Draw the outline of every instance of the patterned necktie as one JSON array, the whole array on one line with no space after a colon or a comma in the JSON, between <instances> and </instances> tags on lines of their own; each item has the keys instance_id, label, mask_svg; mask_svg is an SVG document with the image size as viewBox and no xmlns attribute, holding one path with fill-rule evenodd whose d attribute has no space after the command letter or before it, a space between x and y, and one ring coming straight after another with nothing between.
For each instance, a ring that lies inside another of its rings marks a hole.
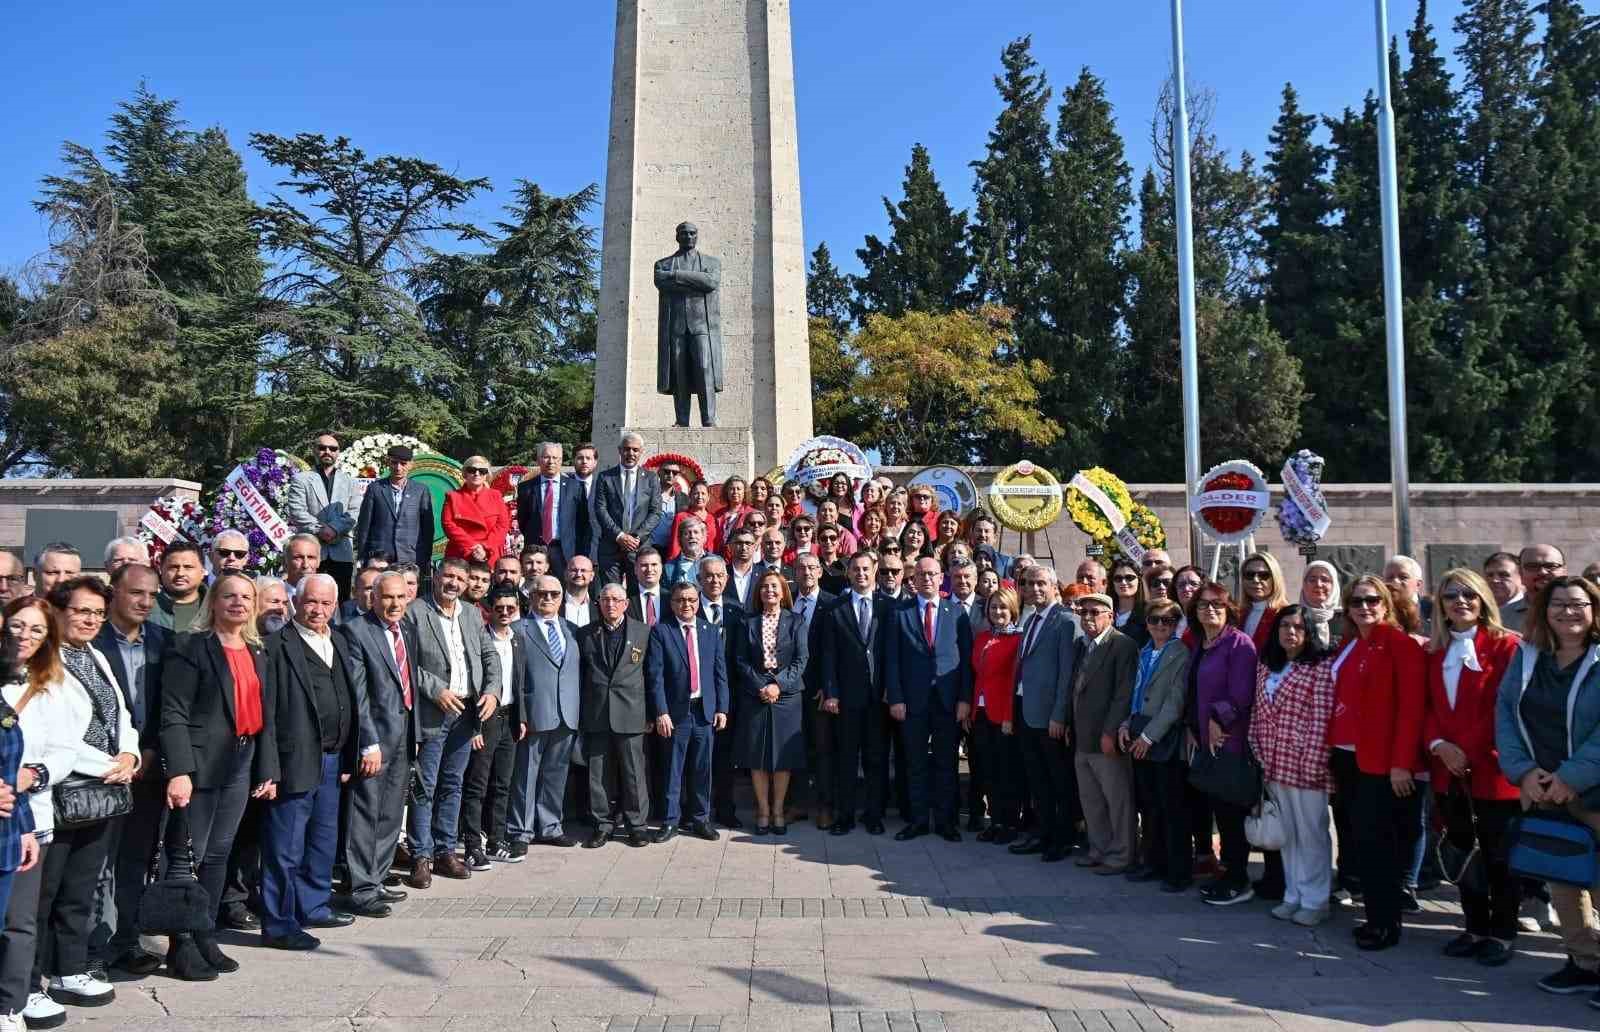
<instances>
[{"instance_id":1,"label":"patterned necktie","mask_svg":"<svg viewBox=\"0 0 1600 1032\"><path fill-rule=\"evenodd\" d=\"M691 700L699 697L701 693L700 678L696 647L693 638L693 625L685 624L682 628L684 635L686 652L688 657L690 696Z\"/></svg>"},{"instance_id":2,"label":"patterned necktie","mask_svg":"<svg viewBox=\"0 0 1600 1032\"><path fill-rule=\"evenodd\" d=\"M645 602L645 617L647 625L654 626L658 621L658 616L656 606L654 593L648 593L644 596Z\"/></svg>"},{"instance_id":3,"label":"patterned necktie","mask_svg":"<svg viewBox=\"0 0 1600 1032\"><path fill-rule=\"evenodd\" d=\"M720 603L712 603L710 608L712 623L720 625Z\"/></svg>"},{"instance_id":4,"label":"patterned necktie","mask_svg":"<svg viewBox=\"0 0 1600 1032\"><path fill-rule=\"evenodd\" d=\"M407 653L399 623L392 623L388 625L394 657L399 673L404 706L409 711L413 705L413 700Z\"/></svg>"},{"instance_id":5,"label":"patterned necktie","mask_svg":"<svg viewBox=\"0 0 1600 1032\"><path fill-rule=\"evenodd\" d=\"M545 482L545 488L543 508L543 535L545 544L551 543L555 536L554 524L555 492L555 482L553 478L547 478Z\"/></svg>"},{"instance_id":6,"label":"patterned necktie","mask_svg":"<svg viewBox=\"0 0 1600 1032\"><path fill-rule=\"evenodd\" d=\"M564 638L557 628L555 620L545 620L548 643L553 660L558 667L561 665L564 653Z\"/></svg>"}]
</instances>

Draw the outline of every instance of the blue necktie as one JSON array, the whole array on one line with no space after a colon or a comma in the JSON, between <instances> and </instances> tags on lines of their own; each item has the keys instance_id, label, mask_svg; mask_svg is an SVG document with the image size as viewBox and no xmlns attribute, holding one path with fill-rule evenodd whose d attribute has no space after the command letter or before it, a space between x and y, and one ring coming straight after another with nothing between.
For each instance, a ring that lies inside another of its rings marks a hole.
<instances>
[{"instance_id":1,"label":"blue necktie","mask_svg":"<svg viewBox=\"0 0 1600 1032\"><path fill-rule=\"evenodd\" d=\"M561 665L564 653L564 639L553 620L545 623L547 631L547 639L553 659L557 666Z\"/></svg>"}]
</instances>

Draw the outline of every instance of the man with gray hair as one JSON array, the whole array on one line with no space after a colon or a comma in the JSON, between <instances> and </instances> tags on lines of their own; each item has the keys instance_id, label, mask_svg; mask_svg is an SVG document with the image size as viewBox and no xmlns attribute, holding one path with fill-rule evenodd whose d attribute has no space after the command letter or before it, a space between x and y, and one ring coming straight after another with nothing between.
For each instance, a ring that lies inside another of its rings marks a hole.
<instances>
[{"instance_id":1,"label":"man with gray hair","mask_svg":"<svg viewBox=\"0 0 1600 1032\"><path fill-rule=\"evenodd\" d=\"M319 572L322 558L322 544L316 536L308 533L300 533L292 536L286 544L284 552L284 579L290 590L291 596L296 593L302 580L311 574Z\"/></svg>"},{"instance_id":2,"label":"man with gray hair","mask_svg":"<svg viewBox=\"0 0 1600 1032\"><path fill-rule=\"evenodd\" d=\"M82 559L77 548L66 542L51 542L39 550L34 561L35 595L40 598L46 598L51 590L57 585L80 575Z\"/></svg>"},{"instance_id":3,"label":"man with gray hair","mask_svg":"<svg viewBox=\"0 0 1600 1032\"><path fill-rule=\"evenodd\" d=\"M565 590L559 578L547 574L538 580L533 596L533 611L519 626L525 637L523 682L519 687L523 719L529 730L518 746L508 817L508 837L514 840L510 847L513 857L524 856L529 843L568 847L578 844L563 830L563 809L567 779L580 718L581 657L572 627L560 616Z\"/></svg>"},{"instance_id":4,"label":"man with gray hair","mask_svg":"<svg viewBox=\"0 0 1600 1032\"><path fill-rule=\"evenodd\" d=\"M698 576L700 560L705 556L705 542L708 530L705 522L695 516L686 516L678 525L678 538L679 552L678 557L666 562L662 583L667 590L680 581L694 581Z\"/></svg>"},{"instance_id":5,"label":"man with gray hair","mask_svg":"<svg viewBox=\"0 0 1600 1032\"><path fill-rule=\"evenodd\" d=\"M599 565L604 582L621 582L631 575L635 553L649 541L662 517L660 480L655 473L641 466L645 443L639 433L629 432L623 435L618 446L619 464L599 474L597 478L595 510L599 539L598 549Z\"/></svg>"},{"instance_id":6,"label":"man with gray hair","mask_svg":"<svg viewBox=\"0 0 1600 1032\"><path fill-rule=\"evenodd\" d=\"M1432 600L1423 593L1425 586L1422 568L1416 560L1407 555L1397 554L1390 557L1385 564L1383 578L1398 600L1409 601L1420 613L1424 634L1432 620Z\"/></svg>"},{"instance_id":7,"label":"man with gray hair","mask_svg":"<svg viewBox=\"0 0 1600 1032\"><path fill-rule=\"evenodd\" d=\"M524 478L518 486L516 507L518 524L526 545L544 546L552 570L563 570L569 557L588 553L590 529L587 496L574 475L562 473L563 451L561 444L547 441L539 444L536 453L540 475Z\"/></svg>"},{"instance_id":8,"label":"man with gray hair","mask_svg":"<svg viewBox=\"0 0 1600 1032\"><path fill-rule=\"evenodd\" d=\"M647 726L645 660L650 641L650 628L641 621L627 617L628 595L621 584L604 584L599 593L600 618L578 633L578 647L581 659L580 722L588 780L587 803L593 830L584 848L601 848L610 840L614 827L610 799L619 795L629 846L640 847L647 845L646 818L649 797L643 729Z\"/></svg>"},{"instance_id":9,"label":"man with gray hair","mask_svg":"<svg viewBox=\"0 0 1600 1032\"><path fill-rule=\"evenodd\" d=\"M108 576L115 573L117 569L129 564L150 565L149 549L141 539L135 536L123 536L114 539L107 544L104 555L104 568Z\"/></svg>"},{"instance_id":10,"label":"man with gray hair","mask_svg":"<svg viewBox=\"0 0 1600 1032\"><path fill-rule=\"evenodd\" d=\"M224 574L235 573L249 577L246 569L249 562L249 540L245 534L235 529L225 529L217 534L213 540L210 552L211 577L213 581Z\"/></svg>"}]
</instances>

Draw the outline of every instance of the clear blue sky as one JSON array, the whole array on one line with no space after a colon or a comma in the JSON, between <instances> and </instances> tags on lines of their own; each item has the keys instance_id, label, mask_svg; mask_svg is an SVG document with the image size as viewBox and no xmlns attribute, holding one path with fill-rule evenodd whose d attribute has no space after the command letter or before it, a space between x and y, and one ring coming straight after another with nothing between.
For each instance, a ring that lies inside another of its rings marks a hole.
<instances>
[{"instance_id":1,"label":"clear blue sky","mask_svg":"<svg viewBox=\"0 0 1600 1032\"><path fill-rule=\"evenodd\" d=\"M56 171L63 139L100 146L107 117L143 77L159 95L179 98L191 126L221 125L242 150L250 131L343 133L369 152L415 155L505 188L521 177L561 193L604 181L615 4L608 0L459 0L447 5L409 0L285 0L267 5L168 0L88 3L9 3L0 45L0 94L8 98L0 135L0 271L11 271L45 246L44 227L29 206L41 176ZM865 232L883 233L882 194L896 197L912 143L929 146L939 175L958 208L971 204L971 171L999 106L992 82L1004 43L1029 32L1053 86L1069 84L1085 64L1106 81L1137 177L1149 159L1149 119L1171 59L1167 0L924 0L796 0L793 9L805 224L809 247L824 239L848 268ZM1190 80L1217 93L1215 130L1226 148L1262 154L1284 82L1293 81L1307 109L1328 114L1354 104L1376 83L1372 5L1358 0L1190 0L1186 7ZM1429 13L1449 49L1461 0L1434 0ZM263 198L274 183L270 168L246 149L252 191ZM1403 33L1416 12L1414 0L1391 0L1392 32ZM497 215L500 196L484 195L468 214L485 221Z\"/></svg>"}]
</instances>

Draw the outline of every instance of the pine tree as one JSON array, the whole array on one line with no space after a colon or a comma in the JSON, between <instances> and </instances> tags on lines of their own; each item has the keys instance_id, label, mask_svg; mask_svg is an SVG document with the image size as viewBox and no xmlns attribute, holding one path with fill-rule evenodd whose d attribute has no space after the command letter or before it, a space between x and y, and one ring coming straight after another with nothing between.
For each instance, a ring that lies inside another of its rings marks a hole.
<instances>
[{"instance_id":1,"label":"pine tree","mask_svg":"<svg viewBox=\"0 0 1600 1032\"><path fill-rule=\"evenodd\" d=\"M808 317L825 319L835 336L841 337L848 332L850 321L851 290L849 280L834 264L826 242L820 242L812 255L808 271L806 292Z\"/></svg>"},{"instance_id":2,"label":"pine tree","mask_svg":"<svg viewBox=\"0 0 1600 1032\"><path fill-rule=\"evenodd\" d=\"M993 79L1003 106L989 135L985 157L971 164L975 171L975 218L971 230L971 249L975 270L975 295L983 301L1007 305L1028 323L1042 274L1044 241L1042 229L1050 203L1049 182L1052 150L1049 115L1051 92L1047 79L1032 56L1030 36L1009 42L1002 54L1002 74Z\"/></svg>"},{"instance_id":3,"label":"pine tree","mask_svg":"<svg viewBox=\"0 0 1600 1032\"><path fill-rule=\"evenodd\" d=\"M1294 86L1285 84L1278 120L1270 133L1265 172L1269 182L1267 207L1272 219L1261 230L1264 271L1262 290L1267 318L1298 355L1319 355L1328 330L1322 305L1330 246L1329 217L1333 206L1326 177L1330 152L1315 140L1317 117L1301 111Z\"/></svg>"},{"instance_id":4,"label":"pine tree","mask_svg":"<svg viewBox=\"0 0 1600 1032\"><path fill-rule=\"evenodd\" d=\"M967 301L966 285L973 267L965 245L967 213L953 211L932 169L929 153L920 143L915 145L906 171L903 198L897 205L883 198L891 233L887 245L874 235L867 236L864 247L856 251L865 271L862 276L851 278L856 294L851 314L861 322L869 314L884 314L895 318L910 311L946 312L962 307Z\"/></svg>"}]
</instances>

